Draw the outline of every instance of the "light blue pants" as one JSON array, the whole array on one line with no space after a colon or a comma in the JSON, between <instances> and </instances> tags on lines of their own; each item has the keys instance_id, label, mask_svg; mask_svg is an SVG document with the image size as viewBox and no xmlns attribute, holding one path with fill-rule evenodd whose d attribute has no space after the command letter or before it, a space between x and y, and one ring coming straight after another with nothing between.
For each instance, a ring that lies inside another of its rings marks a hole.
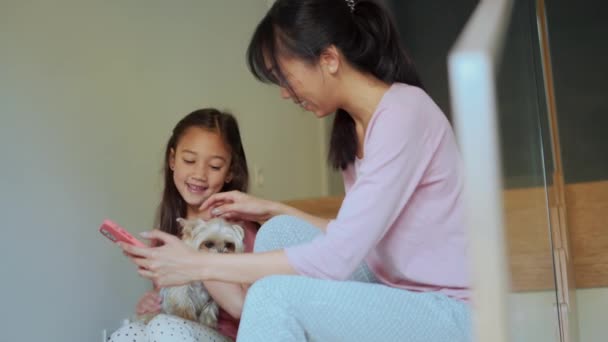
<instances>
[{"instance_id":1,"label":"light blue pants","mask_svg":"<svg viewBox=\"0 0 608 342\"><path fill-rule=\"evenodd\" d=\"M471 340L470 315L468 305L439 293L416 293L379 284L366 266L362 265L353 275L350 281L336 281L317 279L301 276L270 276L255 282L248 292L237 338L239 342L337 341L359 342L375 341L426 342L467 342ZM255 252L278 249L311 240L322 231L306 222L290 216L277 216L263 225L256 238Z\"/></svg>"}]
</instances>

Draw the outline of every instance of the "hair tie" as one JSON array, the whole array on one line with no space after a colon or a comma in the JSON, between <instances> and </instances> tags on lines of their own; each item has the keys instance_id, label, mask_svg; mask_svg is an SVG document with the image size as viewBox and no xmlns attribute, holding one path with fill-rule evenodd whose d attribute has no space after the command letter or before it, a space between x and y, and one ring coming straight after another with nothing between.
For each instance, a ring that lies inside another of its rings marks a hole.
<instances>
[{"instance_id":1,"label":"hair tie","mask_svg":"<svg viewBox=\"0 0 608 342\"><path fill-rule=\"evenodd\" d=\"M345 0L352 14L353 11L354 13L355 5L355 0Z\"/></svg>"}]
</instances>

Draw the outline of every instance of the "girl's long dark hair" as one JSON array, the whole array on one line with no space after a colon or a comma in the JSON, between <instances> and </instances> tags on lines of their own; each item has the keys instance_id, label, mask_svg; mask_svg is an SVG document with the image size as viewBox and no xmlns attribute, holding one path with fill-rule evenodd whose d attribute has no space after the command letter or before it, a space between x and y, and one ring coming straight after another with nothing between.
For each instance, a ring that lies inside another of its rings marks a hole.
<instances>
[{"instance_id":1,"label":"girl's long dark hair","mask_svg":"<svg viewBox=\"0 0 608 342\"><path fill-rule=\"evenodd\" d=\"M212 108L206 108L197 110L187 115L177 123L166 145L163 169L164 189L156 220L156 226L166 232L177 236L181 236L181 227L175 219L187 216L187 205L178 191L173 180L173 172L170 167L171 150L175 151L180 140L186 131L193 126L216 132L220 135L231 153L231 159L230 170L232 177L230 182L225 183L221 191L228 191L235 190L247 192L248 188L249 175L246 158L242 144L238 123L232 114Z\"/></svg>"},{"instance_id":2,"label":"girl's long dark hair","mask_svg":"<svg viewBox=\"0 0 608 342\"><path fill-rule=\"evenodd\" d=\"M316 66L322 52L332 44L338 48L350 64L362 72L367 73L388 84L399 82L423 88L420 79L402 45L396 28L387 10L374 0L356 0L352 10L347 0L277 0L256 28L247 51L248 67L258 80L289 87L277 61L278 56L296 57ZM357 148L357 140L354 121L346 111L339 109L336 113L332 131L328 159L330 165L337 169L344 169L355 160ZM269 69L266 59L271 63Z\"/></svg>"}]
</instances>

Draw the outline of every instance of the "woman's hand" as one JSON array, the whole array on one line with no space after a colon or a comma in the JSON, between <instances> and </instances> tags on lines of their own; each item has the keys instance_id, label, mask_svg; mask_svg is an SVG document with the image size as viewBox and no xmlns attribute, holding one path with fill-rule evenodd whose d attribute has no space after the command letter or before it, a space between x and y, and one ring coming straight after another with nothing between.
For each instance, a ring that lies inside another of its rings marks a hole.
<instances>
[{"instance_id":1,"label":"woman's hand","mask_svg":"<svg viewBox=\"0 0 608 342\"><path fill-rule=\"evenodd\" d=\"M142 276L151 280L154 284L156 288L184 285L196 280L197 269L202 266L197 264L196 259L198 252L174 236L158 230L153 231L140 234L145 238L159 241L159 247L137 247L124 243L118 242L125 254L139 267L138 273Z\"/></svg>"},{"instance_id":2,"label":"woman's hand","mask_svg":"<svg viewBox=\"0 0 608 342\"><path fill-rule=\"evenodd\" d=\"M220 217L228 220L237 221L253 221L261 224L277 214L279 205L278 203L254 197L250 195L237 191L229 191L231 192L218 193L211 196L200 206L200 211L206 211L210 208L212 217Z\"/></svg>"},{"instance_id":3,"label":"woman's hand","mask_svg":"<svg viewBox=\"0 0 608 342\"><path fill-rule=\"evenodd\" d=\"M153 315L158 314L161 310L161 305L162 299L160 295L158 290L150 290L143 295L137 304L136 309L136 314L141 315L151 314Z\"/></svg>"}]
</instances>

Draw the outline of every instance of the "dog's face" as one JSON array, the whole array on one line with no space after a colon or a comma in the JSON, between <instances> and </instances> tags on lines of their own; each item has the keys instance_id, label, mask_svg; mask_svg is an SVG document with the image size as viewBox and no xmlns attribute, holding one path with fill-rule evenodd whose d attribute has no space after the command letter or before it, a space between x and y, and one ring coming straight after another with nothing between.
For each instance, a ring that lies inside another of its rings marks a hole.
<instances>
[{"instance_id":1,"label":"dog's face","mask_svg":"<svg viewBox=\"0 0 608 342\"><path fill-rule=\"evenodd\" d=\"M182 227L182 240L198 250L206 250L210 252L221 253L242 253L244 248L243 244L244 234L243 228L237 225L231 224L222 219L213 219L209 221L205 221L201 219L186 220L180 218L178 221Z\"/></svg>"}]
</instances>

